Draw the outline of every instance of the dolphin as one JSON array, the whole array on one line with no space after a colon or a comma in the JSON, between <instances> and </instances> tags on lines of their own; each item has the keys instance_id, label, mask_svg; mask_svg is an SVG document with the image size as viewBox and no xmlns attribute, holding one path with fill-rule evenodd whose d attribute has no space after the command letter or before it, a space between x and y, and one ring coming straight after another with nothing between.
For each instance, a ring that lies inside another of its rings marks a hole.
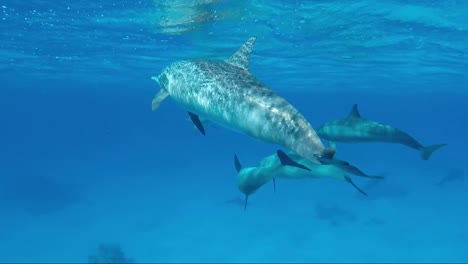
<instances>
[{"instance_id":1,"label":"dolphin","mask_svg":"<svg viewBox=\"0 0 468 264\"><path fill-rule=\"evenodd\" d=\"M287 101L254 77L249 71L250 56L256 37L251 37L241 46L239 50L226 60L203 60L199 59L178 61L169 65L157 76L151 78L157 82L161 88L152 101L152 111L158 109L161 103L169 96L187 111L191 120L202 134L206 133L201 120L206 120L232 130L269 143L277 144L293 151L311 162L320 163L319 158L326 160L333 159L335 148L326 148L311 125L299 111Z\"/></svg>"},{"instance_id":2,"label":"dolphin","mask_svg":"<svg viewBox=\"0 0 468 264\"><path fill-rule=\"evenodd\" d=\"M382 142L402 144L419 151L422 159L427 161L435 150L436 151L447 144L439 144L428 146L424 146L408 134L394 127L371 120L367 120L360 115L357 104L354 104L350 112L346 118L336 120L325 123L317 128L317 133L321 138L329 141L331 146L334 146L336 142L356 143L369 142Z\"/></svg>"},{"instance_id":3,"label":"dolphin","mask_svg":"<svg viewBox=\"0 0 468 264\"><path fill-rule=\"evenodd\" d=\"M234 161L235 167L238 173L237 180L237 187L245 196L244 210L246 210L247 202L250 195L256 192L259 188L273 179L278 178L296 179L315 178L331 178L347 182L355 188L361 193L367 196L367 194L355 184L352 180L339 166L318 164L305 159L291 151L288 151L287 157L291 158L292 162L296 162L305 165L310 170L305 170L299 167L291 166L283 166L281 158L282 155L278 155L278 153L263 158L256 167L247 167L243 168L236 154L234 156ZM360 175L363 177L373 179L383 179L383 176L376 176Z\"/></svg>"},{"instance_id":4,"label":"dolphin","mask_svg":"<svg viewBox=\"0 0 468 264\"><path fill-rule=\"evenodd\" d=\"M237 155L234 155L235 165L238 175L236 179L238 188L240 192L242 192L245 196L244 207L244 211L246 210L248 199L250 195L254 193L262 186L271 180L274 176L275 168L265 168L251 167L243 168L238 159Z\"/></svg>"}]
</instances>

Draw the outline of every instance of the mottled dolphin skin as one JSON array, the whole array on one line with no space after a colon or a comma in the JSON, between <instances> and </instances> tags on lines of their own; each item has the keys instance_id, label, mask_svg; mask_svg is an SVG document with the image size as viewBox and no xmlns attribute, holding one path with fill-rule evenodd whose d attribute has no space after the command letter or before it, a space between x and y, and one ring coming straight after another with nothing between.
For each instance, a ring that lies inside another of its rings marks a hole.
<instances>
[{"instance_id":1,"label":"mottled dolphin skin","mask_svg":"<svg viewBox=\"0 0 468 264\"><path fill-rule=\"evenodd\" d=\"M187 60L174 62L163 70L161 74L152 78L160 84L161 89L155 96L152 102L152 110L156 110L164 99L169 96L181 106L189 112L190 118L201 132L206 134L200 119L205 119L222 126L265 142L281 145L312 162L319 163L317 157L332 159L335 152L334 148L326 148L312 127L303 115L287 101L254 77L248 70L250 56L256 37L252 37L242 45L240 49L225 61L209 60Z\"/></svg>"},{"instance_id":2,"label":"mottled dolphin skin","mask_svg":"<svg viewBox=\"0 0 468 264\"><path fill-rule=\"evenodd\" d=\"M247 167L243 168L236 154L234 157L234 163L238 173L237 180L237 187L245 196L244 211L246 208L248 199L250 195L256 192L259 188L273 179L278 178L297 179L314 178L331 178L347 182L354 186L358 191L367 196L367 194L356 185L352 180L341 168L334 165L324 165L311 162L290 151L287 154L293 161L307 166L310 170L306 170L291 166L283 166L277 154L270 155L262 159L256 167ZM384 176L371 176L365 175L360 177L375 179L382 179Z\"/></svg>"},{"instance_id":3,"label":"mottled dolphin skin","mask_svg":"<svg viewBox=\"0 0 468 264\"><path fill-rule=\"evenodd\" d=\"M434 152L447 144L439 144L425 147L407 133L391 126L374 121L362 118L359 112L357 104L354 104L348 116L345 118L327 122L319 127L317 130L318 135L322 138L328 140L333 146L335 142L355 143L370 142L384 142L401 144L420 151L421 158L425 160L429 159L433 152Z\"/></svg>"}]
</instances>

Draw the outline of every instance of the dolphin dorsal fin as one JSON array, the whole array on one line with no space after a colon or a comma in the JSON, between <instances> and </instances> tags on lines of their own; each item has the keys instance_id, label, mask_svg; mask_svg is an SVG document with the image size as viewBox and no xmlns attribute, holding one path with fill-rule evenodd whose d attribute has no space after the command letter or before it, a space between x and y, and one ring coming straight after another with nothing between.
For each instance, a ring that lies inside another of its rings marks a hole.
<instances>
[{"instance_id":1,"label":"dolphin dorsal fin","mask_svg":"<svg viewBox=\"0 0 468 264\"><path fill-rule=\"evenodd\" d=\"M361 116L359 112L357 104L354 104L348 116L348 118L361 118Z\"/></svg>"},{"instance_id":2,"label":"dolphin dorsal fin","mask_svg":"<svg viewBox=\"0 0 468 264\"><path fill-rule=\"evenodd\" d=\"M244 43L239 49L239 50L226 60L226 62L233 65L241 68L245 70L248 70L250 58L250 55L253 48L253 45L256 39L256 36L253 36Z\"/></svg>"}]
</instances>

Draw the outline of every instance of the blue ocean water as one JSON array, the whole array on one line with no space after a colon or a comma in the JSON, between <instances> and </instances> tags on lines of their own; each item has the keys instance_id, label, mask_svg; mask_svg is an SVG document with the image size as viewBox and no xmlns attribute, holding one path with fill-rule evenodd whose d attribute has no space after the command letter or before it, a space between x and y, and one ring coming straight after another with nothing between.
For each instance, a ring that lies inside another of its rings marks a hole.
<instances>
[{"instance_id":1,"label":"blue ocean water","mask_svg":"<svg viewBox=\"0 0 468 264\"><path fill-rule=\"evenodd\" d=\"M464 1L341 0L293 1L168 0L164 1L25 1L3 0L0 4L0 228L0 262L98 262L105 258L112 262L468 262L468 193L466 141L468 103L468 3ZM337 144L337 155L370 174L385 175L385 180L352 179L369 195L364 196L342 181L328 179L276 180L276 191L269 182L250 197L247 210L243 210L244 196L237 190L233 154L237 154L245 166L256 166L263 157L273 154L279 147L217 126L206 126L207 136L202 136L187 119L187 112L168 97L156 112L151 112L151 101L160 86L150 79L174 61L195 58L224 60L231 55L251 36L257 36L250 63L250 72L296 107L314 127L331 120L345 117L356 102L363 116L404 130L425 145L447 143L428 160L422 160L417 151L401 145L380 143Z\"/></svg>"}]
</instances>

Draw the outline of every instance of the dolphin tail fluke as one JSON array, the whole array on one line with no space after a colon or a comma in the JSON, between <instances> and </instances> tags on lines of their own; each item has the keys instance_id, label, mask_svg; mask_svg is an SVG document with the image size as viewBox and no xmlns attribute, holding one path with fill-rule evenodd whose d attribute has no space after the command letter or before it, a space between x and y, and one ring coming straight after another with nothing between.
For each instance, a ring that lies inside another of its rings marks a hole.
<instances>
[{"instance_id":1,"label":"dolphin tail fluke","mask_svg":"<svg viewBox=\"0 0 468 264\"><path fill-rule=\"evenodd\" d=\"M437 145L426 146L428 147L423 147L421 150L421 158L424 160L428 160L435 151L447 145L448 144L435 144Z\"/></svg>"},{"instance_id":2,"label":"dolphin tail fluke","mask_svg":"<svg viewBox=\"0 0 468 264\"><path fill-rule=\"evenodd\" d=\"M365 192L356 185L348 175L345 175L345 180L349 183L361 193L366 196L368 196L366 192Z\"/></svg>"}]
</instances>

